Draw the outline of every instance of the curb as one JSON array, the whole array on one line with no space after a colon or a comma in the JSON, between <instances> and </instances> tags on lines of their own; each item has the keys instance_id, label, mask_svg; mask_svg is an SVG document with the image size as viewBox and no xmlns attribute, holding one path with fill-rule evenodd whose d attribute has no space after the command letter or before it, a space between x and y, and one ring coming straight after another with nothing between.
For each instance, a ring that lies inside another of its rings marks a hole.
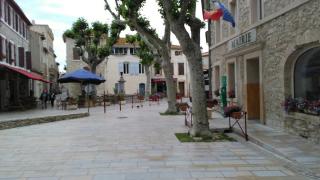
<instances>
[{"instance_id":1,"label":"curb","mask_svg":"<svg viewBox=\"0 0 320 180\"><path fill-rule=\"evenodd\" d=\"M15 120L11 121L0 122L0 130L10 129L20 127L28 126L32 125L48 123L66 120L76 119L86 117L90 116L89 115L89 113L77 113L79 114L74 114L62 115L54 116L40 117L28 119Z\"/></svg>"}]
</instances>

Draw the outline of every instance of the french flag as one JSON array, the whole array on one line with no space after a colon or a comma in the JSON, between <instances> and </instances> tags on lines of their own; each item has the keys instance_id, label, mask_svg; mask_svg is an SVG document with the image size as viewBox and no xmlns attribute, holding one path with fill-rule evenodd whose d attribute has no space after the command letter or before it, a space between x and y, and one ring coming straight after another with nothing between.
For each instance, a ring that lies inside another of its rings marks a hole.
<instances>
[{"instance_id":1,"label":"french flag","mask_svg":"<svg viewBox=\"0 0 320 180\"><path fill-rule=\"evenodd\" d=\"M227 8L221 3L217 1L213 0L214 5L216 6L217 10L211 11L212 12L206 11L204 11L203 17L205 20L210 19L214 21L218 21L222 16L224 20L231 23L232 27L235 27L235 21L233 17Z\"/></svg>"}]
</instances>

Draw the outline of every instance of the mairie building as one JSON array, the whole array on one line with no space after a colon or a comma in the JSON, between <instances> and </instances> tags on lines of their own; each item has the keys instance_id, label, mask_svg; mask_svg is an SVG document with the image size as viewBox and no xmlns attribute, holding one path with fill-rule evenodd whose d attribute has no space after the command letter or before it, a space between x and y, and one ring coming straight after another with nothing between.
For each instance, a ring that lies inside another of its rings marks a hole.
<instances>
[{"instance_id":1,"label":"mairie building","mask_svg":"<svg viewBox=\"0 0 320 180\"><path fill-rule=\"evenodd\" d=\"M320 143L320 121L319 116L314 112L320 109L319 105L320 95L320 3L319 0L221 0L220 2L224 3L234 17L236 22L236 27L234 28L227 22L220 20L211 23L209 32L212 75L212 79L213 91L221 88L223 76L227 78L227 92L234 91L236 96L233 100L243 107L248 114L248 118L269 126L287 131L303 137L312 142ZM302 108L297 112L286 113L284 109L285 100L289 97L309 102L309 107ZM214 4L206 3L207 8L214 9ZM313 113L308 112L311 106L313 108Z\"/></svg>"}]
</instances>

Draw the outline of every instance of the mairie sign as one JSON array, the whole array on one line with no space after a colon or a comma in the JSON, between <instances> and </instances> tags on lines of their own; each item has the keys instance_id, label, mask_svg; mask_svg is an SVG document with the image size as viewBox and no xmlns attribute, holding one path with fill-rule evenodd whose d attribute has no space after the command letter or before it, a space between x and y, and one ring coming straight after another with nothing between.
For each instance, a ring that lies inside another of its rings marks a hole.
<instances>
[{"instance_id":1,"label":"mairie sign","mask_svg":"<svg viewBox=\"0 0 320 180\"><path fill-rule=\"evenodd\" d=\"M256 41L256 35L257 37L256 29L253 29L249 31L240 35L233 39L228 42L228 50L230 51L241 47L254 42Z\"/></svg>"}]
</instances>

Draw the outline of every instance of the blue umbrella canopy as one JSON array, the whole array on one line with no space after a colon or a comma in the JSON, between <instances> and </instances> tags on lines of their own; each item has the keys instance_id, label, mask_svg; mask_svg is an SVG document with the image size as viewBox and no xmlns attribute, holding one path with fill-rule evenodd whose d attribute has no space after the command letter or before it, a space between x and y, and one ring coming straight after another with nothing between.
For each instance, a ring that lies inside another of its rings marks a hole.
<instances>
[{"instance_id":1,"label":"blue umbrella canopy","mask_svg":"<svg viewBox=\"0 0 320 180\"><path fill-rule=\"evenodd\" d=\"M97 85L102 83L105 82L105 79L89 71L83 69L79 69L79 70L74 71L66 74L64 75L60 78L58 80L59 83L74 83L91 84L95 84Z\"/></svg>"}]
</instances>

